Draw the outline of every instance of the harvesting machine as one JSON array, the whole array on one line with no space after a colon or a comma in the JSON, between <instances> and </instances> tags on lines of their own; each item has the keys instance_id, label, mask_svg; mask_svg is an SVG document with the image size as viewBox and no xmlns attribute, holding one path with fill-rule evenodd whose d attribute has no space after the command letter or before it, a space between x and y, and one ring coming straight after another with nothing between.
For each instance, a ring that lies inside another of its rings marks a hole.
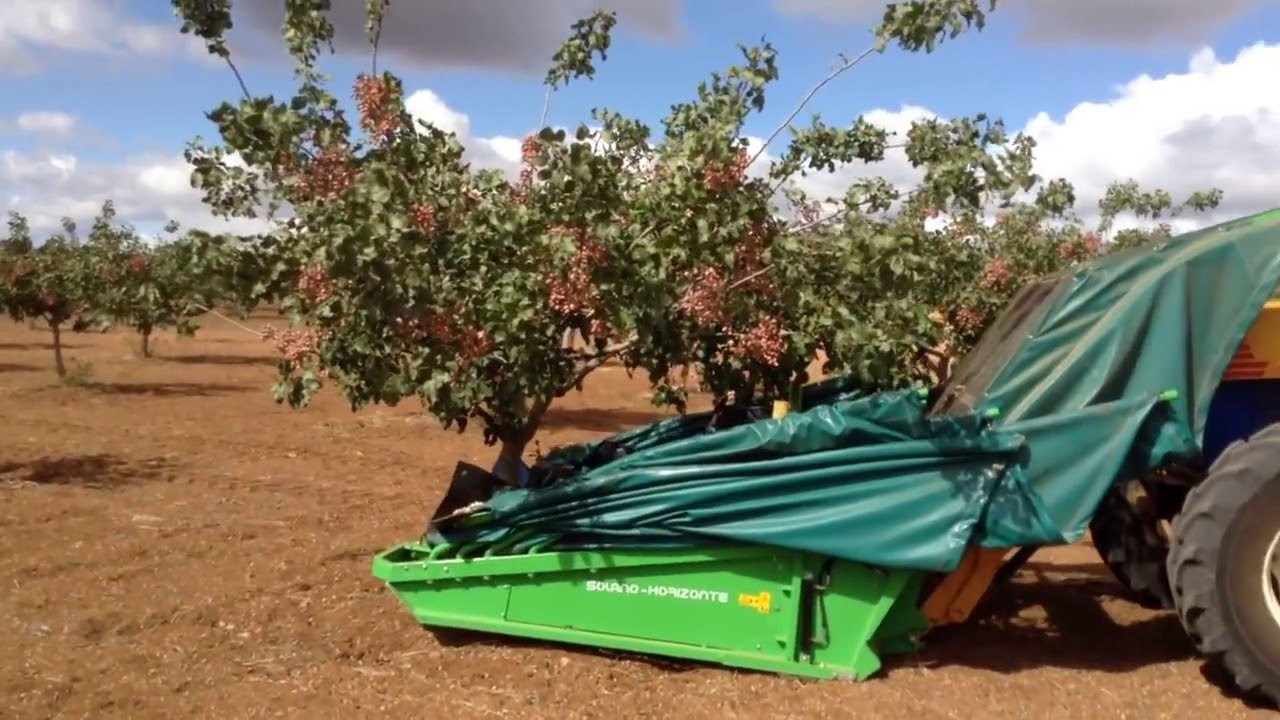
<instances>
[{"instance_id":1,"label":"harvesting machine","mask_svg":"<svg viewBox=\"0 0 1280 720\"><path fill-rule=\"evenodd\" d=\"M373 569L423 624L664 655L816 678L868 678L880 669L882 656L915 650L933 628L965 621L986 591L1042 547L1075 543L1088 531L1103 560L1139 602L1175 610L1195 648L1226 669L1240 689L1280 700L1280 299L1280 209L1200 230L1042 278L1021 291L941 386L863 393L846 377L806 385L793 406L724 408L667 419L594 442L558 448L532 466L519 486L506 485L485 470L462 463L421 539L392 546L374 558Z\"/></svg>"}]
</instances>

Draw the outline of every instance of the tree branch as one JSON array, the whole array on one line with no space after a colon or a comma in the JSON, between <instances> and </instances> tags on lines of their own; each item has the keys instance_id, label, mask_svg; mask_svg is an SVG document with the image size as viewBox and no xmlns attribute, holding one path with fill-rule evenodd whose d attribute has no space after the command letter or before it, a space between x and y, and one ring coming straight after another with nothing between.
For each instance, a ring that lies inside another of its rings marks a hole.
<instances>
[{"instance_id":1,"label":"tree branch","mask_svg":"<svg viewBox=\"0 0 1280 720\"><path fill-rule=\"evenodd\" d=\"M252 99L252 95L247 88L247 85L241 73L232 60L229 53L223 56L226 63L232 71L243 94L246 99Z\"/></svg>"},{"instance_id":2,"label":"tree branch","mask_svg":"<svg viewBox=\"0 0 1280 720\"><path fill-rule=\"evenodd\" d=\"M604 361L619 354L631 349L639 338L633 335L626 340L615 344L606 346L603 350L596 352L579 352L573 353L577 359L581 360L588 364L596 360L600 360L602 365Z\"/></svg>"},{"instance_id":3,"label":"tree branch","mask_svg":"<svg viewBox=\"0 0 1280 720\"><path fill-rule=\"evenodd\" d=\"M544 96L544 101L538 128L539 132L546 127L553 90L552 86L548 86Z\"/></svg>"},{"instance_id":4,"label":"tree branch","mask_svg":"<svg viewBox=\"0 0 1280 720\"><path fill-rule=\"evenodd\" d=\"M470 413L475 416L480 418L482 422L483 422L492 427L495 423L494 417L488 411L477 405L470 409Z\"/></svg>"},{"instance_id":5,"label":"tree branch","mask_svg":"<svg viewBox=\"0 0 1280 720\"><path fill-rule=\"evenodd\" d=\"M372 46L371 59L371 75L377 76L377 67L380 38L386 11L388 10L388 4L384 4L382 8L378 11L375 30L371 42Z\"/></svg>"},{"instance_id":6,"label":"tree branch","mask_svg":"<svg viewBox=\"0 0 1280 720\"><path fill-rule=\"evenodd\" d=\"M228 323L254 335L260 338L265 336L264 334L227 317L219 312L213 309L197 303L191 303L193 307L203 312L207 312L223 320Z\"/></svg>"},{"instance_id":7,"label":"tree branch","mask_svg":"<svg viewBox=\"0 0 1280 720\"><path fill-rule=\"evenodd\" d=\"M789 126L792 121L808 103L822 88L841 74L850 69L876 50L875 45L865 50L857 56L845 62L833 70L813 87L804 97L799 104L783 122L765 139L760 148L751 158L748 163L748 167L760 157L771 142Z\"/></svg>"},{"instance_id":8,"label":"tree branch","mask_svg":"<svg viewBox=\"0 0 1280 720\"><path fill-rule=\"evenodd\" d=\"M813 221L786 229L788 234L796 234L830 222L842 215L847 211L843 208L826 216L821 217Z\"/></svg>"},{"instance_id":9,"label":"tree branch","mask_svg":"<svg viewBox=\"0 0 1280 720\"><path fill-rule=\"evenodd\" d=\"M729 292L771 271L774 266L770 264L732 283L725 288L724 292Z\"/></svg>"},{"instance_id":10,"label":"tree branch","mask_svg":"<svg viewBox=\"0 0 1280 720\"><path fill-rule=\"evenodd\" d=\"M932 348L921 347L920 351L925 355L931 356L936 359L942 361L949 361L952 357Z\"/></svg>"},{"instance_id":11,"label":"tree branch","mask_svg":"<svg viewBox=\"0 0 1280 720\"><path fill-rule=\"evenodd\" d=\"M557 398L581 384L589 374L603 365L609 360L631 348L639 340L634 335L628 340L608 346L600 352L589 354L581 353L582 361L571 381L563 387L556 394Z\"/></svg>"}]
</instances>

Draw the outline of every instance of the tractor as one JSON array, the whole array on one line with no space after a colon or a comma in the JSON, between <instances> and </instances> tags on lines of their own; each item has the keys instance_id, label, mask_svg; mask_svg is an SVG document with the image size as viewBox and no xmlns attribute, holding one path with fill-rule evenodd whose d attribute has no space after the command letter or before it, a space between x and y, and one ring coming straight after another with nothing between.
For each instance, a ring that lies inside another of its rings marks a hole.
<instances>
[{"instance_id":1,"label":"tractor","mask_svg":"<svg viewBox=\"0 0 1280 720\"><path fill-rule=\"evenodd\" d=\"M1114 484L1089 523L1091 538L1103 561L1136 602L1146 607L1175 610L1198 651L1229 673L1240 689L1266 696L1273 703L1280 703L1280 292L1267 301L1233 355L1210 402L1200 456L1191 462L1180 462Z\"/></svg>"},{"instance_id":2,"label":"tractor","mask_svg":"<svg viewBox=\"0 0 1280 720\"><path fill-rule=\"evenodd\" d=\"M786 402L717 406L549 452L512 485L481 468L461 462L421 537L394 545L373 557L373 571L423 625L581 644L814 678L867 679L880 670L884 656L916 650L936 627L964 622L991 586L1009 577L1040 548L1091 538L1103 561L1138 603L1175 611L1195 647L1246 692L1280 703L1280 302L1280 216L1280 209L1190 232L1041 278L1020 291L945 381L935 386L865 392L853 376L811 382Z\"/></svg>"}]
</instances>

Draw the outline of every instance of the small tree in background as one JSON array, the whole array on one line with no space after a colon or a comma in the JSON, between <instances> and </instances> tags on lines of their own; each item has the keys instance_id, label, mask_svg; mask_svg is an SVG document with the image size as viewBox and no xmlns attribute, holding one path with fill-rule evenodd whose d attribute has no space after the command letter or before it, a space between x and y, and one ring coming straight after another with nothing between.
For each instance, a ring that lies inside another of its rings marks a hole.
<instances>
[{"instance_id":1,"label":"small tree in background","mask_svg":"<svg viewBox=\"0 0 1280 720\"><path fill-rule=\"evenodd\" d=\"M95 286L92 260L76 238L74 222L63 220L63 233L55 235L37 247L33 244L27 219L18 213L10 213L7 236L0 250L0 300L6 313L16 321L35 319L42 320L50 327L56 372L60 378L66 378L67 372L63 356L62 331L88 309Z\"/></svg>"},{"instance_id":2,"label":"small tree in background","mask_svg":"<svg viewBox=\"0 0 1280 720\"><path fill-rule=\"evenodd\" d=\"M134 329L139 335L141 352L144 357L152 357L151 337L155 331L173 326L180 335L192 336L198 327L192 320L213 304L215 282L200 263L192 243L186 238L177 236L178 225L171 221L165 228L166 238L155 244L146 243L130 225L113 226L116 215L113 203L107 200L89 232L87 247L97 269L96 284L91 303L93 312Z\"/></svg>"},{"instance_id":3,"label":"small tree in background","mask_svg":"<svg viewBox=\"0 0 1280 720\"><path fill-rule=\"evenodd\" d=\"M947 351L934 358L943 368L969 350L1016 292L1038 278L1092 260L1105 254L1127 250L1171 237L1171 226L1163 221L1148 229L1130 228L1116 232L1107 242L1102 239L1113 227L1118 217L1126 213L1139 220L1154 220L1215 209L1223 198L1220 190L1195 191L1176 207L1166 191L1143 192L1133 180L1111 183L1099 203L1099 219L1092 229L1076 219L1066 222L1059 221L1076 201L1070 183L1056 181L1042 186L1034 202L1015 205L997 214L993 220L984 223L982 218L969 213L959 217L933 239L944 248L938 252L953 259L931 284L937 296L930 304L944 330L943 344Z\"/></svg>"}]
</instances>

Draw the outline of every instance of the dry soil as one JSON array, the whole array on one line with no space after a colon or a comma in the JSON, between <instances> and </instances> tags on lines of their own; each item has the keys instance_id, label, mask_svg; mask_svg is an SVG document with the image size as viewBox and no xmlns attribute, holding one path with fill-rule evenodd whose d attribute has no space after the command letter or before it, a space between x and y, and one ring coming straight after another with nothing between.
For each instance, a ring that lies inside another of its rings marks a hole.
<instances>
[{"instance_id":1,"label":"dry soil","mask_svg":"<svg viewBox=\"0 0 1280 720\"><path fill-rule=\"evenodd\" d=\"M444 646L418 625L370 574L370 556L389 544L419 535L458 458L488 463L493 454L476 435L445 431L416 413L417 403L352 412L333 391L302 412L275 405L268 391L275 370L271 348L243 331L210 317L193 340L161 335L153 359L139 359L126 332L66 336L76 384L57 382L47 331L0 320L0 638L0 715L12 718L88 717L745 718L1233 718L1273 716L1225 692L1205 675L1174 615L1144 610L1115 595L1118 589L1087 543L1041 552L1009 585L994 591L969 625L938 633L918 655L893 661L883 675L865 683L818 682L501 638ZM606 367L552 412L543 442L550 444L593 437L659 417L645 401L643 382Z\"/></svg>"}]
</instances>

